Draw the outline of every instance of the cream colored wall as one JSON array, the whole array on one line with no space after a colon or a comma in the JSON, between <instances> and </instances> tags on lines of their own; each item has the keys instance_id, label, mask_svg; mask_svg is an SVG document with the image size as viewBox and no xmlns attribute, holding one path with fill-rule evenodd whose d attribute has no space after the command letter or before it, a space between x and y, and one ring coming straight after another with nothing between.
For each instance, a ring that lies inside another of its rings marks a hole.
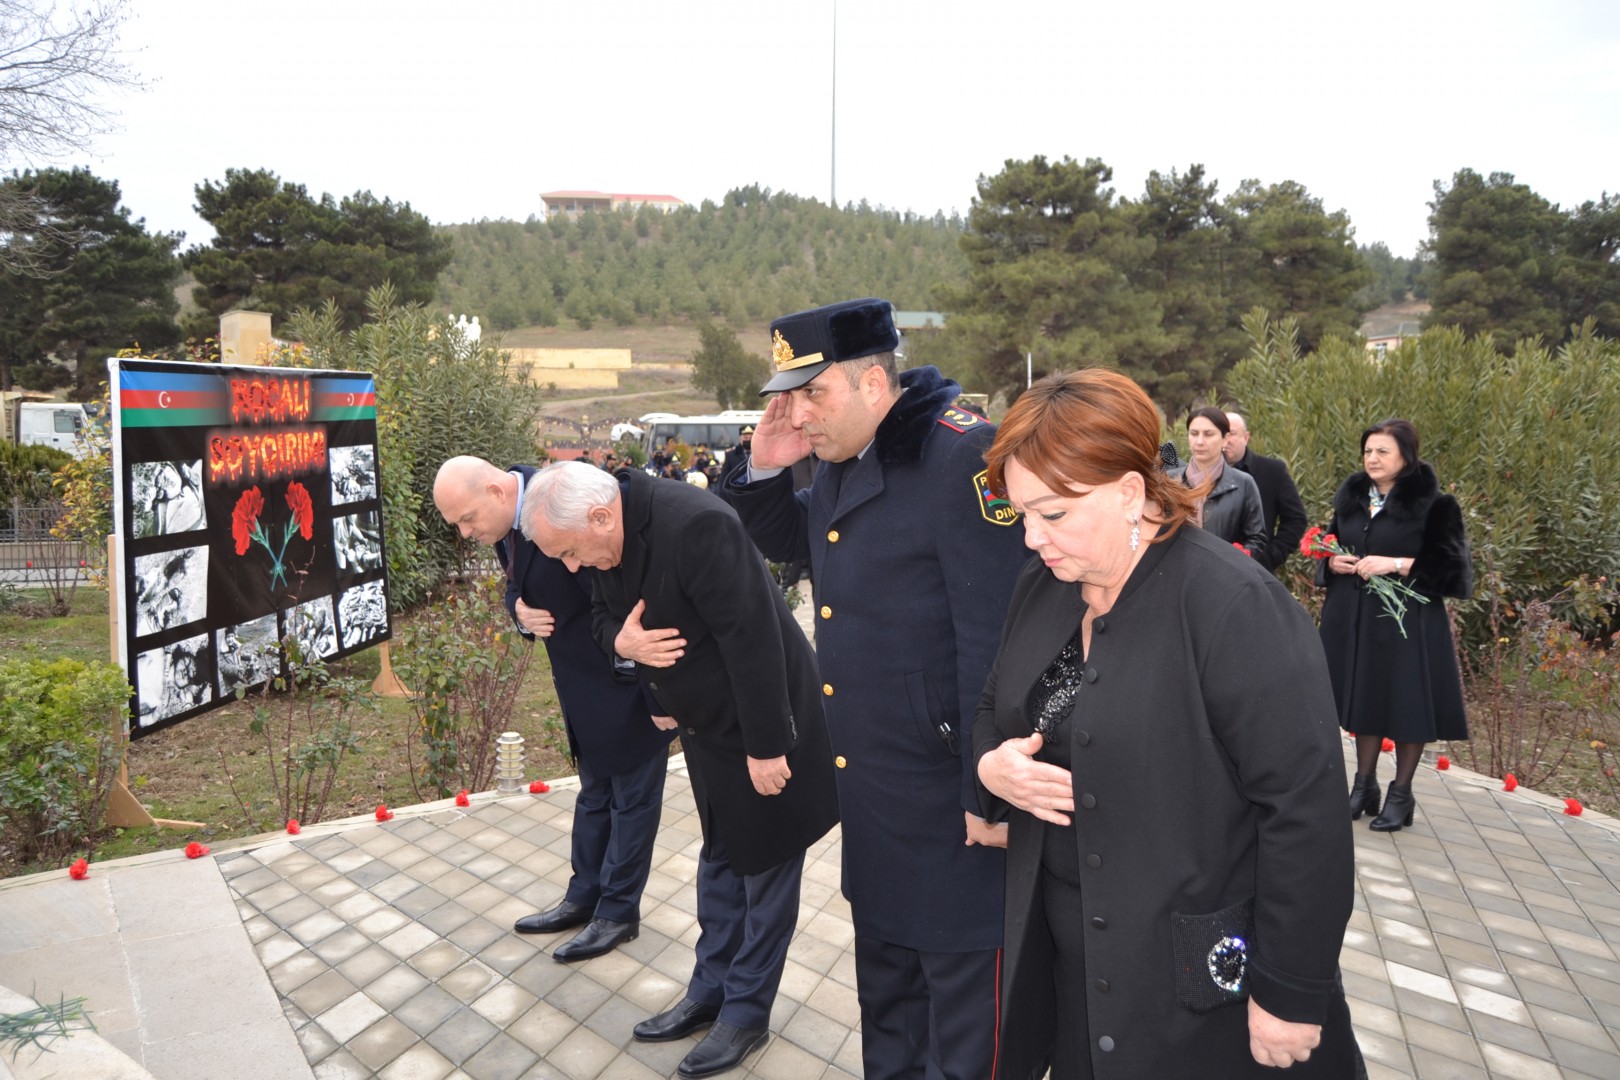
<instances>
[{"instance_id":1,"label":"cream colored wall","mask_svg":"<svg viewBox=\"0 0 1620 1080\"><path fill-rule=\"evenodd\" d=\"M632 365L631 349L621 348L512 348L505 351L510 352L514 363L538 369L576 369L629 370Z\"/></svg>"}]
</instances>

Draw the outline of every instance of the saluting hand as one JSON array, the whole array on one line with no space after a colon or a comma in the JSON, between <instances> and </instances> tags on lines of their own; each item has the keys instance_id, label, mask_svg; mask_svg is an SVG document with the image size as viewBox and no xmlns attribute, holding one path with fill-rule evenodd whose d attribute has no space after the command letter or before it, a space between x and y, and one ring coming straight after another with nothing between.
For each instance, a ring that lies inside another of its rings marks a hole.
<instances>
[{"instance_id":1,"label":"saluting hand","mask_svg":"<svg viewBox=\"0 0 1620 1080\"><path fill-rule=\"evenodd\" d=\"M642 598L629 613L614 642L616 655L650 667L670 667L684 654L685 640L676 628L645 629L640 622L647 602Z\"/></svg>"},{"instance_id":2,"label":"saluting hand","mask_svg":"<svg viewBox=\"0 0 1620 1080\"><path fill-rule=\"evenodd\" d=\"M791 407L789 394L781 393L772 396L766 407L764 417L756 426L750 449L750 460L753 466L762 469L788 467L811 454L811 444L791 423Z\"/></svg>"}]
</instances>

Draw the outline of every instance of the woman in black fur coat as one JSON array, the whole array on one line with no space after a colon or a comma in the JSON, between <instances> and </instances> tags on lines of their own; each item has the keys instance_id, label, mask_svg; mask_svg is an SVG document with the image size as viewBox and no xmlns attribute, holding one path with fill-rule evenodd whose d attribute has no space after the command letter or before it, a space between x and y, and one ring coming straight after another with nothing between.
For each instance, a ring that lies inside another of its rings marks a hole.
<instances>
[{"instance_id":1,"label":"woman in black fur coat","mask_svg":"<svg viewBox=\"0 0 1620 1080\"><path fill-rule=\"evenodd\" d=\"M1474 576L1457 499L1441 492L1433 467L1419 459L1419 435L1405 419L1388 419L1372 426L1361 435L1364 470L1351 475L1335 493L1330 531L1351 554L1334 556L1326 562L1326 594L1320 629L1342 727L1356 736L1357 770L1350 796L1351 820L1374 813L1371 829L1390 832L1412 823L1414 804L1410 786L1425 743L1469 738L1456 653L1442 597L1467 598ZM1396 574L1430 601L1406 606L1405 635L1365 580L1382 574ZM1396 745L1396 773L1382 808L1375 771L1384 738Z\"/></svg>"}]
</instances>

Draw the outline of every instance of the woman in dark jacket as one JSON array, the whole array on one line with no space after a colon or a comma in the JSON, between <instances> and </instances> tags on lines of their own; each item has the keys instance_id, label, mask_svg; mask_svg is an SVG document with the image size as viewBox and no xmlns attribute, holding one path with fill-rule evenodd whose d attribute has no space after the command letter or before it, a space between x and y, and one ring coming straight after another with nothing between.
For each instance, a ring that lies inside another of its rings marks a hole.
<instances>
[{"instance_id":1,"label":"woman in dark jacket","mask_svg":"<svg viewBox=\"0 0 1620 1080\"><path fill-rule=\"evenodd\" d=\"M1187 488L1196 489L1207 483L1208 490L1196 507L1193 520L1206 531L1229 543L1239 543L1247 552L1264 551L1268 542L1260 493L1253 478L1241 470L1228 467L1222 451L1231 425L1224 411L1205 406L1195 411L1188 417L1187 428L1191 461L1175 473Z\"/></svg>"},{"instance_id":2,"label":"woman in dark jacket","mask_svg":"<svg viewBox=\"0 0 1620 1080\"><path fill-rule=\"evenodd\" d=\"M1419 435L1405 419L1388 419L1362 433L1363 470L1348 477L1335 494L1329 531L1353 554L1332 556L1326 563L1326 594L1320 629L1341 724L1357 738L1357 769L1350 797L1351 820L1374 813L1371 829L1392 832L1412 823L1415 804L1409 787L1426 742L1469 738L1454 643L1442 598L1470 596L1473 576L1460 507L1454 497L1441 493L1433 467L1419 459ZM1385 614L1380 598L1364 584L1369 578L1395 574L1430 602L1408 604L1401 623ZM1382 810L1375 771L1384 738L1396 744L1396 772Z\"/></svg>"},{"instance_id":3,"label":"woman in dark jacket","mask_svg":"<svg viewBox=\"0 0 1620 1080\"><path fill-rule=\"evenodd\" d=\"M1159 465L1157 412L1142 389L1118 373L1095 369L1045 378L1018 398L987 455L989 484L1023 514L1026 544L1036 552L1015 587L999 652L972 730L985 815L1009 821L1003 974L997 1076L1008 1079L1112 1077L1163 1080L1277 1076L1346 1080L1364 1074L1338 974L1338 958L1353 899L1351 832L1342 815L1343 759L1325 667L1307 615L1273 576L1203 530L1185 528L1195 496Z\"/></svg>"}]
</instances>

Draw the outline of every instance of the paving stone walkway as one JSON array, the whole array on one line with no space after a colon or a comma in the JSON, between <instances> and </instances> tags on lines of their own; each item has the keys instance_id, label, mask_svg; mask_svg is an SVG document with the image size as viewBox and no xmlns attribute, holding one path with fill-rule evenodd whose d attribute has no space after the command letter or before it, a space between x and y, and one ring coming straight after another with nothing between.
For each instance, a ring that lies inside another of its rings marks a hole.
<instances>
[{"instance_id":1,"label":"paving stone walkway","mask_svg":"<svg viewBox=\"0 0 1620 1080\"><path fill-rule=\"evenodd\" d=\"M514 919L558 901L566 887L573 784L559 782L549 794L402 810L394 821L357 820L320 826L299 837L268 838L191 862L173 852L99 865L85 883L58 873L0 883L0 984L47 997L86 994L103 1037L160 1080L281 1080L303 1078L634 1080L669 1076L696 1039L642 1045L629 1037L633 1024L679 1000L697 936L693 886L700 835L683 763L675 758L639 938L609 955L574 965L556 963L548 950L567 936L518 936L508 931ZM1417 824L1390 836L1356 825L1357 895L1341 963L1354 1019L1372 1077L1616 1080L1620 1067L1620 823L1598 816L1568 817L1558 802L1456 769L1441 774L1426 766L1416 779ZM851 923L838 886L839 844L836 830L809 853L799 922L766 1047L731 1077L805 1080L861 1076Z\"/></svg>"}]
</instances>

